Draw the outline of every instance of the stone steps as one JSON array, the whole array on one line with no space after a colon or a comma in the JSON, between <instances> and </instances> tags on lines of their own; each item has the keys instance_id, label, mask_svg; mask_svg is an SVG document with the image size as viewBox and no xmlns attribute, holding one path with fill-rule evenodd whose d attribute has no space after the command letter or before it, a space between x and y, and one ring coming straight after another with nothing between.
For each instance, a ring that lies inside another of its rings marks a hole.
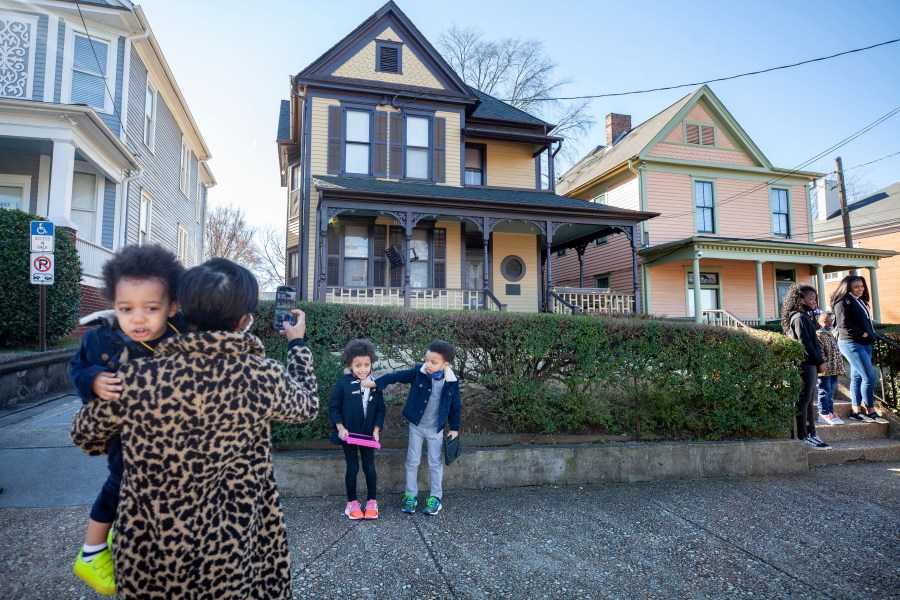
<instances>
[{"instance_id":1,"label":"stone steps","mask_svg":"<svg viewBox=\"0 0 900 600\"><path fill-rule=\"evenodd\" d=\"M818 436L824 441L830 443L840 441L863 440L884 439L888 436L889 424L871 423L863 423L848 421L843 425L829 425L820 422L816 424L816 431Z\"/></svg>"},{"instance_id":2,"label":"stone steps","mask_svg":"<svg viewBox=\"0 0 900 600\"><path fill-rule=\"evenodd\" d=\"M858 460L882 462L900 461L900 440L886 439L872 439L868 440L853 440L829 442L833 448L829 450L810 450L808 454L809 467L815 467L829 465L837 465Z\"/></svg>"}]
</instances>

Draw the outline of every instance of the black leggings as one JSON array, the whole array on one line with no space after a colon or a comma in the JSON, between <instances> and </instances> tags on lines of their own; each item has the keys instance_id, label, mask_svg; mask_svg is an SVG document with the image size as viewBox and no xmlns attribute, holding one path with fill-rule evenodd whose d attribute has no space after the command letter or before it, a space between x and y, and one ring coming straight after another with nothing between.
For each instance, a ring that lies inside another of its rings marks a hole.
<instances>
[{"instance_id":1,"label":"black leggings","mask_svg":"<svg viewBox=\"0 0 900 600\"><path fill-rule=\"evenodd\" d=\"M377 477L374 459L374 448L360 446L343 443L343 448L347 467L345 479L347 497L348 501L357 500L356 482L359 469L359 458L361 457L363 470L366 480L368 500L376 500Z\"/></svg>"},{"instance_id":2,"label":"black leggings","mask_svg":"<svg viewBox=\"0 0 900 600\"><path fill-rule=\"evenodd\" d=\"M808 435L816 435L816 425L815 427L817 407L814 401L816 397L817 391L818 373L817 366L808 364L801 364L800 369L802 382L800 394L796 406L798 412L797 417L797 433L798 439L804 439Z\"/></svg>"}]
</instances>

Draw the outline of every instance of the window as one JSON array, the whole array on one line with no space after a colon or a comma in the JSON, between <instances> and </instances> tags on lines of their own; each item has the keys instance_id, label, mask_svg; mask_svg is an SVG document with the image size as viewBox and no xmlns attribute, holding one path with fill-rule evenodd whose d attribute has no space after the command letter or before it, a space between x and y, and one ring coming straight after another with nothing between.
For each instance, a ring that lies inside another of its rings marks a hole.
<instances>
[{"instance_id":1,"label":"window","mask_svg":"<svg viewBox=\"0 0 900 600\"><path fill-rule=\"evenodd\" d=\"M525 262L520 257L511 255L504 258L501 263L501 274L508 280L514 282L519 281L524 277L526 270Z\"/></svg>"},{"instance_id":2,"label":"window","mask_svg":"<svg viewBox=\"0 0 900 600\"><path fill-rule=\"evenodd\" d=\"M402 73L402 47L400 44L378 41L376 41L376 71L380 72L395 73Z\"/></svg>"},{"instance_id":3,"label":"window","mask_svg":"<svg viewBox=\"0 0 900 600\"><path fill-rule=\"evenodd\" d=\"M715 127L711 125L704 125L685 123L685 142L688 144L694 144L706 146L715 146Z\"/></svg>"},{"instance_id":4,"label":"window","mask_svg":"<svg viewBox=\"0 0 900 600\"><path fill-rule=\"evenodd\" d=\"M180 176L180 189L187 197L188 193L190 174L191 152L183 137L182 136L181 149Z\"/></svg>"},{"instance_id":5,"label":"window","mask_svg":"<svg viewBox=\"0 0 900 600\"><path fill-rule=\"evenodd\" d=\"M107 72L110 60L110 43L75 32L71 76L70 101L74 103L86 104L107 112L112 112L112 101L108 99L107 86Z\"/></svg>"},{"instance_id":6,"label":"window","mask_svg":"<svg viewBox=\"0 0 900 600\"><path fill-rule=\"evenodd\" d=\"M465 185L486 185L485 176L485 154L486 146L482 145L466 144L465 149Z\"/></svg>"},{"instance_id":7,"label":"window","mask_svg":"<svg viewBox=\"0 0 900 600\"><path fill-rule=\"evenodd\" d=\"M295 278L299 276L299 255L298 251L292 251L287 254L287 276L290 278Z\"/></svg>"},{"instance_id":8,"label":"window","mask_svg":"<svg viewBox=\"0 0 900 600\"><path fill-rule=\"evenodd\" d=\"M608 241L608 236L603 236L594 240L594 244L595 246L599 246L607 243Z\"/></svg>"},{"instance_id":9,"label":"window","mask_svg":"<svg viewBox=\"0 0 900 600\"><path fill-rule=\"evenodd\" d=\"M702 272L700 274L701 300L702 310L715 310L720 308L720 276L718 273ZM694 316L694 292L693 288L694 282L693 272L687 272L687 316Z\"/></svg>"},{"instance_id":10,"label":"window","mask_svg":"<svg viewBox=\"0 0 900 600\"><path fill-rule=\"evenodd\" d=\"M300 165L295 165L291 167L290 190L294 190L299 189L300 185Z\"/></svg>"},{"instance_id":11,"label":"window","mask_svg":"<svg viewBox=\"0 0 900 600\"><path fill-rule=\"evenodd\" d=\"M606 192L594 196L591 200L591 202L598 204L605 205L607 202L607 196Z\"/></svg>"},{"instance_id":12,"label":"window","mask_svg":"<svg viewBox=\"0 0 900 600\"><path fill-rule=\"evenodd\" d=\"M96 233L97 211L98 205L97 176L92 174L75 172L73 178L71 214L72 221L78 226L77 237L89 241L94 241Z\"/></svg>"},{"instance_id":13,"label":"window","mask_svg":"<svg viewBox=\"0 0 900 600\"><path fill-rule=\"evenodd\" d=\"M143 141L146 147L153 152L154 146L156 117L157 97L157 92L148 79L145 92L145 105L144 128Z\"/></svg>"},{"instance_id":14,"label":"window","mask_svg":"<svg viewBox=\"0 0 900 600\"><path fill-rule=\"evenodd\" d=\"M407 116L406 121L406 141L405 160L406 170L405 177L413 179L430 179L429 159L430 149L430 119L426 117L417 117Z\"/></svg>"},{"instance_id":15,"label":"window","mask_svg":"<svg viewBox=\"0 0 900 600\"><path fill-rule=\"evenodd\" d=\"M149 243L151 239L152 202L152 198L146 191L142 191L139 227L139 244L142 245Z\"/></svg>"},{"instance_id":16,"label":"window","mask_svg":"<svg viewBox=\"0 0 900 600\"><path fill-rule=\"evenodd\" d=\"M595 277L595 288L608 290L610 287L610 278L609 274L600 275Z\"/></svg>"},{"instance_id":17,"label":"window","mask_svg":"<svg viewBox=\"0 0 900 600\"><path fill-rule=\"evenodd\" d=\"M695 224L697 233L715 233L714 204L714 196L713 183L705 181L694 181L695 219Z\"/></svg>"},{"instance_id":18,"label":"window","mask_svg":"<svg viewBox=\"0 0 900 600\"><path fill-rule=\"evenodd\" d=\"M180 224L179 225L177 251L177 256L183 265L187 266L187 261L188 243L189 235L187 229Z\"/></svg>"},{"instance_id":19,"label":"window","mask_svg":"<svg viewBox=\"0 0 900 600\"><path fill-rule=\"evenodd\" d=\"M564 248L557 251L557 256L560 257L564 257L566 254L566 249Z\"/></svg>"},{"instance_id":20,"label":"window","mask_svg":"<svg viewBox=\"0 0 900 600\"><path fill-rule=\"evenodd\" d=\"M343 245L344 251L343 272L342 285L346 287L366 287L368 283L369 243L369 227L362 225L349 225L344 227Z\"/></svg>"},{"instance_id":21,"label":"window","mask_svg":"<svg viewBox=\"0 0 900 600\"><path fill-rule=\"evenodd\" d=\"M772 216L772 228L774 236L785 237L790 237L789 202L789 195L787 189L775 188L770 189L770 197Z\"/></svg>"},{"instance_id":22,"label":"window","mask_svg":"<svg viewBox=\"0 0 900 600\"><path fill-rule=\"evenodd\" d=\"M0 174L0 209L21 210L28 212L30 203L31 177L23 175L10 175Z\"/></svg>"},{"instance_id":23,"label":"window","mask_svg":"<svg viewBox=\"0 0 900 600\"><path fill-rule=\"evenodd\" d=\"M371 113L367 111L353 110L347 110L345 114L346 123L345 156L345 165L344 169L346 173L370 175L371 137Z\"/></svg>"},{"instance_id":24,"label":"window","mask_svg":"<svg viewBox=\"0 0 900 600\"><path fill-rule=\"evenodd\" d=\"M195 206L195 219L197 223L201 223L203 214L203 204L205 187L198 177L197 186L197 190Z\"/></svg>"},{"instance_id":25,"label":"window","mask_svg":"<svg viewBox=\"0 0 900 600\"><path fill-rule=\"evenodd\" d=\"M841 271L836 272L828 273L824 274L825 281L837 281L841 280L845 276L845 272Z\"/></svg>"}]
</instances>

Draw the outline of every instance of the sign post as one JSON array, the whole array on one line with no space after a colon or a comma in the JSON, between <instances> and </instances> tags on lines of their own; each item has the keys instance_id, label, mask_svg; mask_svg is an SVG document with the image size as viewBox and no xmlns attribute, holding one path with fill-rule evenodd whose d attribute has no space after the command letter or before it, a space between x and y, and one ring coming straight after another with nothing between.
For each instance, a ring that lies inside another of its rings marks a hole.
<instances>
[{"instance_id":1,"label":"sign post","mask_svg":"<svg viewBox=\"0 0 900 600\"><path fill-rule=\"evenodd\" d=\"M48 348L46 330L46 286L54 284L55 264L53 253L55 249L55 231L53 222L43 221L31 221L30 226L31 231L30 242L30 275L31 283L39 286L39 331L40 351L45 352Z\"/></svg>"}]
</instances>

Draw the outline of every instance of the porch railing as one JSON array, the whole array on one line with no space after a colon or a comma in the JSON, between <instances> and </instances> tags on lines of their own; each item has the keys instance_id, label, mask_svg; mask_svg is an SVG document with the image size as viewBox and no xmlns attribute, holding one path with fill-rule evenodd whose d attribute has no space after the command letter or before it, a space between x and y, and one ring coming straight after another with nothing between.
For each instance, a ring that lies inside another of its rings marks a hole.
<instances>
[{"instance_id":1,"label":"porch railing","mask_svg":"<svg viewBox=\"0 0 900 600\"><path fill-rule=\"evenodd\" d=\"M414 288L410 292L410 307L418 309L478 310L485 309L485 295L483 290L453 289ZM386 288L328 287L326 293L326 302L341 304L355 304L381 306L405 306L405 290L401 288Z\"/></svg>"},{"instance_id":2,"label":"porch railing","mask_svg":"<svg viewBox=\"0 0 900 600\"><path fill-rule=\"evenodd\" d=\"M108 260L114 256L114 252L104 247L82 239L76 239L76 247L82 267L83 275L100 278L102 277L102 267Z\"/></svg>"},{"instance_id":3,"label":"porch railing","mask_svg":"<svg viewBox=\"0 0 900 600\"><path fill-rule=\"evenodd\" d=\"M721 309L704 309L702 312L702 319L704 323L714 325L741 328L751 328L748 324L728 311Z\"/></svg>"},{"instance_id":4,"label":"porch railing","mask_svg":"<svg viewBox=\"0 0 900 600\"><path fill-rule=\"evenodd\" d=\"M586 288L556 287L551 290L552 313L571 313L574 307L585 313L630 314L634 313L634 295L613 292L606 288Z\"/></svg>"},{"instance_id":5,"label":"porch railing","mask_svg":"<svg viewBox=\"0 0 900 600\"><path fill-rule=\"evenodd\" d=\"M881 393L880 400L897 412L900 408L900 346L894 341L877 334L873 350L873 363L879 371Z\"/></svg>"}]
</instances>

